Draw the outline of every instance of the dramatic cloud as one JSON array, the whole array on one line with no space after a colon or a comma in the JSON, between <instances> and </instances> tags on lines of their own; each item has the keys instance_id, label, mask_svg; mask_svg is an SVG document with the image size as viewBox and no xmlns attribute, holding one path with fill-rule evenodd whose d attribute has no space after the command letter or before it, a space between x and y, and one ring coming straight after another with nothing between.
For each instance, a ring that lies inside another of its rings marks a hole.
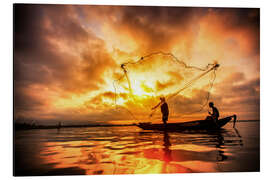
<instances>
[{"instance_id":1,"label":"dramatic cloud","mask_svg":"<svg viewBox=\"0 0 270 180\"><path fill-rule=\"evenodd\" d=\"M94 123L98 122L107 123L131 123L135 121L126 108L115 107L115 90L113 84L114 80L122 77L123 73L120 67L122 63L135 60L147 54L160 51L173 53L176 57L191 65L204 67L209 63L216 61L221 65L217 72L215 81L210 97L220 109L222 115L236 114L242 119L259 119L259 77L259 61L260 53L259 40L260 24L259 9L253 8L200 8L117 6L45 5L31 5L15 4L14 9L14 77L15 119L23 119L36 120L42 123L54 123L59 120L71 123ZM145 62L144 68L140 70L136 67L134 74L130 73L131 79L137 79L140 83L137 90L137 95L156 93L156 91L169 91L177 84L184 84L190 74L167 69L166 72L156 68L153 61ZM172 121L183 119L205 118L206 113L205 109L190 116L188 114L199 109L205 102L209 89L209 76L184 94L180 94L174 98L170 105ZM138 113L143 112L147 114L152 105L158 102L158 98L137 99L137 103L124 101L129 98L128 85L124 84L117 97L117 103L125 105L128 109ZM151 84L146 82L154 78L163 77ZM158 64L162 70L165 59ZM123 78L121 83L125 83Z\"/></svg>"},{"instance_id":2,"label":"dramatic cloud","mask_svg":"<svg viewBox=\"0 0 270 180\"><path fill-rule=\"evenodd\" d=\"M32 108L36 109L45 102L43 99L41 103L36 103L39 99L32 99L39 94L49 93L47 95L55 94L56 95L45 97L46 101L53 101L55 96L69 97L74 93L79 94L99 89L104 84L103 75L107 68L112 68L115 64L108 53L106 51L104 42L89 31L87 31L77 22L76 17L69 15L70 7L64 6L54 6L46 5L42 6L34 5L15 5L15 47L14 65L15 69L14 73L15 87L15 110L20 114ZM33 89L34 86L40 90L39 92ZM32 95L33 97L27 98Z\"/></svg>"}]
</instances>

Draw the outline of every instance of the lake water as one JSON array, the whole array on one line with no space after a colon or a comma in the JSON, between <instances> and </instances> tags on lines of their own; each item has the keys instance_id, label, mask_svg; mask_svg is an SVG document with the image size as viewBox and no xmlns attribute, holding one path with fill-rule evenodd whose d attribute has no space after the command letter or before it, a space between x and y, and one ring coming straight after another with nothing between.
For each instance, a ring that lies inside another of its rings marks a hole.
<instances>
[{"instance_id":1,"label":"lake water","mask_svg":"<svg viewBox=\"0 0 270 180\"><path fill-rule=\"evenodd\" d=\"M77 128L48 129L17 131L14 135L14 172L16 176L25 175L68 175L91 174L140 174L173 173L212 172L228 172L251 171L259 171L260 168L259 121L254 122L237 122L235 130L230 122L222 130L214 132L208 132L204 131L196 132L167 132L169 133L160 132L146 131L134 126L116 127L99 127Z\"/></svg>"}]
</instances>

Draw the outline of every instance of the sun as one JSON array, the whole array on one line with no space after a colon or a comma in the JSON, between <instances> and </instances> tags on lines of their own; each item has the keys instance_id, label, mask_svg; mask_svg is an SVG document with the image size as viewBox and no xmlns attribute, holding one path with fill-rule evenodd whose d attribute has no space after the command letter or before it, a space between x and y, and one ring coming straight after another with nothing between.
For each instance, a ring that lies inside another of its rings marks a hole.
<instances>
[{"instance_id":1,"label":"sun","mask_svg":"<svg viewBox=\"0 0 270 180\"><path fill-rule=\"evenodd\" d=\"M138 80L134 80L133 84L130 86L132 86L131 89L132 87L132 92L134 95L143 97L146 96L154 96L155 94L154 83L153 83L150 81L143 80L142 78L138 78Z\"/></svg>"}]
</instances>

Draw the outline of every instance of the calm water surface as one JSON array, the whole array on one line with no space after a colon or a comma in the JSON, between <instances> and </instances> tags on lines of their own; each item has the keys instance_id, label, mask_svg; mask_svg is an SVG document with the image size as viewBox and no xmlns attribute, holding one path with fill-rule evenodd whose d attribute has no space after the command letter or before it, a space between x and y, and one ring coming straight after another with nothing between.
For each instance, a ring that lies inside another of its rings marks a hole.
<instances>
[{"instance_id":1,"label":"calm water surface","mask_svg":"<svg viewBox=\"0 0 270 180\"><path fill-rule=\"evenodd\" d=\"M18 131L15 133L14 160L15 164L14 169L15 175L42 175L95 174L128 174L173 173L208 172L254 171L259 171L259 121L255 122L238 122L236 125L237 129L232 128L231 122L225 126L223 130L212 132L170 132L166 133L162 132L146 131L134 126L118 127L100 127L78 128L72 128L33 130Z\"/></svg>"}]
</instances>

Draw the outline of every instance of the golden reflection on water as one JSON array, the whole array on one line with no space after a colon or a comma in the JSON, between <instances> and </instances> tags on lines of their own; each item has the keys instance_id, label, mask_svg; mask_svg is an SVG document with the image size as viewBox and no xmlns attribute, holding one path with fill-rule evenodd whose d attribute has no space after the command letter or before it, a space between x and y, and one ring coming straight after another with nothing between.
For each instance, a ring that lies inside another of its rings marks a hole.
<instances>
[{"instance_id":1,"label":"golden reflection on water","mask_svg":"<svg viewBox=\"0 0 270 180\"><path fill-rule=\"evenodd\" d=\"M126 134L125 131L131 131L127 128L135 128L133 127L128 127L120 132L116 133L119 129L113 129L111 134L102 135L82 133L85 138L44 142L42 151L40 152L40 156L44 164L52 164L54 169L59 169L75 167L85 170L85 174L148 174L171 173L204 172L213 172L220 171L218 162L222 162L231 154L226 152L224 137L221 133L217 134L182 134L162 132L156 133L151 132L147 133L141 132L136 132L132 134ZM241 139L237 138L228 144L237 148L241 147ZM84 129L90 131L95 129Z\"/></svg>"},{"instance_id":2,"label":"golden reflection on water","mask_svg":"<svg viewBox=\"0 0 270 180\"><path fill-rule=\"evenodd\" d=\"M132 155L128 153L126 154L122 151L117 152L113 153L108 151L107 152L101 149L105 147L98 145L90 150L87 147L87 142L79 141L81 142L72 142L68 145L74 148L62 148L67 144L55 143L46 143L47 149L40 154L47 164L55 164L53 168L66 168L70 167L77 166L82 169L86 170L86 174L143 174L170 173L174 173L193 172L188 168L183 167L179 164L171 162L171 152L167 146L163 149L149 150L145 150L139 153ZM81 146L80 149L76 147Z\"/></svg>"}]
</instances>

